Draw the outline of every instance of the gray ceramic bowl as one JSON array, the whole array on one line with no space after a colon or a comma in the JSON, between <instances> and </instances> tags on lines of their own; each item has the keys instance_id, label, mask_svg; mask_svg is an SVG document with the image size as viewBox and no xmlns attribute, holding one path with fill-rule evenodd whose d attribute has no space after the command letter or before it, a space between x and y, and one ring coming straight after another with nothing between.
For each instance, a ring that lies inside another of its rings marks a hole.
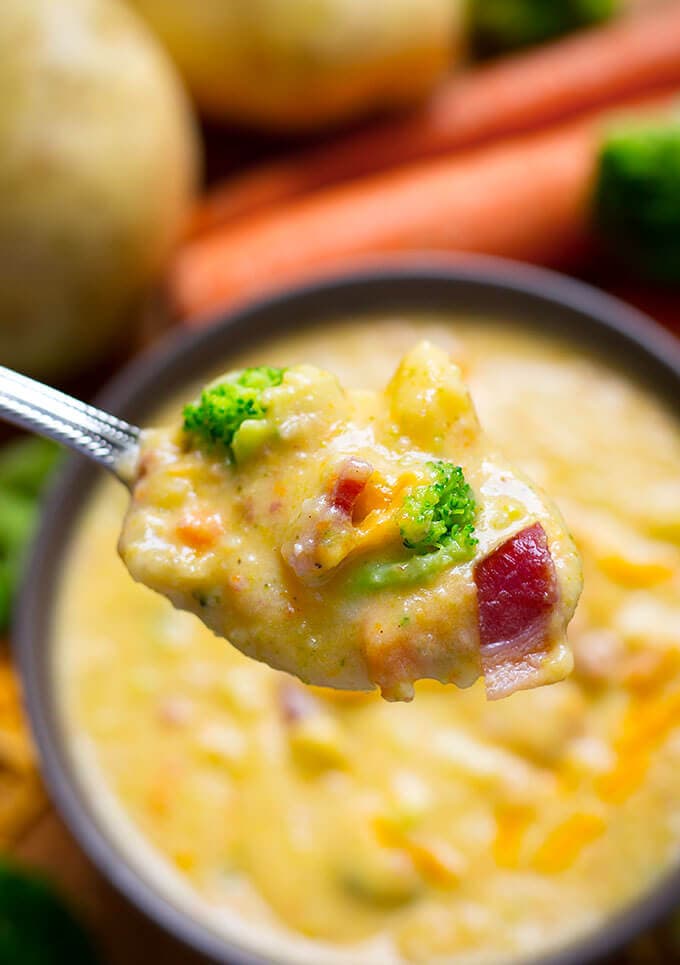
<instances>
[{"instance_id":1,"label":"gray ceramic bowl","mask_svg":"<svg viewBox=\"0 0 680 965\"><path fill-rule=\"evenodd\" d=\"M614 299L558 275L492 259L428 260L388 262L386 267L356 272L347 276L288 291L216 320L214 325L172 339L127 367L97 399L103 408L141 424L152 407L187 383L214 369L215 360L278 331L316 323L325 324L335 317L383 311L442 311L500 318L554 332L605 355L648 385L680 414L680 350L676 341L647 318ZM74 456L65 468L49 500L18 609L14 638L29 713L46 781L56 805L80 844L101 870L131 902L186 945L216 961L233 965L273 965L219 938L157 893L123 858L104 828L95 818L70 763L56 703L50 667L54 607L63 553L100 471ZM573 946L543 959L544 965L570 965L595 961L622 945L680 902L680 867L625 911Z\"/></svg>"}]
</instances>

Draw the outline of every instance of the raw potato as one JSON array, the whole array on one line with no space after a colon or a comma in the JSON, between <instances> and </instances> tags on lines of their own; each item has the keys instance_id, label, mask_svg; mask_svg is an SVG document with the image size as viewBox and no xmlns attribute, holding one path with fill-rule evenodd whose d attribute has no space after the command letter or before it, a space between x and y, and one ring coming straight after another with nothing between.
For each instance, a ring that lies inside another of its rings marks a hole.
<instances>
[{"instance_id":1,"label":"raw potato","mask_svg":"<svg viewBox=\"0 0 680 965\"><path fill-rule=\"evenodd\" d=\"M451 64L462 37L462 0L218 0L128 0L148 19L173 55L202 109L213 117L233 119L267 128L290 129L310 128L375 109L410 102L426 93Z\"/></svg>"},{"instance_id":2,"label":"raw potato","mask_svg":"<svg viewBox=\"0 0 680 965\"><path fill-rule=\"evenodd\" d=\"M42 376L61 375L106 352L127 324L163 265L179 231L193 190L197 165L197 149L190 110L171 63L141 22L117 0L0 0L0 363Z\"/></svg>"}]
</instances>

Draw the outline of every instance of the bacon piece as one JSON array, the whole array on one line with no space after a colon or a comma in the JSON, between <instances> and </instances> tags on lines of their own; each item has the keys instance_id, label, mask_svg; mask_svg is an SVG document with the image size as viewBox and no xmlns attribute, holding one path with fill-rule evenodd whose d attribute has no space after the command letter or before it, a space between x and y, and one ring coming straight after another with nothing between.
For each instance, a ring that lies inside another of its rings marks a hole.
<instances>
[{"instance_id":1,"label":"bacon piece","mask_svg":"<svg viewBox=\"0 0 680 965\"><path fill-rule=\"evenodd\" d=\"M351 456L341 464L329 488L319 496L310 498L303 503L298 525L291 538L281 548L283 558L301 580L309 585L319 585L331 575L337 566L341 564L351 550L354 542L354 531L352 515L355 504L374 469L369 463Z\"/></svg>"},{"instance_id":2,"label":"bacon piece","mask_svg":"<svg viewBox=\"0 0 680 965\"><path fill-rule=\"evenodd\" d=\"M373 471L373 467L367 462L350 456L341 466L330 495L331 506L346 515L351 516L357 499L365 487L367 482Z\"/></svg>"},{"instance_id":3,"label":"bacon piece","mask_svg":"<svg viewBox=\"0 0 680 965\"><path fill-rule=\"evenodd\" d=\"M544 529L538 522L516 534L476 565L474 572L478 602L481 658L488 698L494 699L541 683L541 667L551 650L550 629L553 614L560 598L555 568Z\"/></svg>"}]
</instances>

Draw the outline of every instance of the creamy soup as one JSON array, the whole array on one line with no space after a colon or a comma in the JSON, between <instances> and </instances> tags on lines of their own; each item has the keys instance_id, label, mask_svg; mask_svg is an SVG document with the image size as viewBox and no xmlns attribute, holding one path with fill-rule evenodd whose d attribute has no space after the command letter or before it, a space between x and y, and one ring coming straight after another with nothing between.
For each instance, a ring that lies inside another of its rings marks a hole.
<instances>
[{"instance_id":1,"label":"creamy soup","mask_svg":"<svg viewBox=\"0 0 680 965\"><path fill-rule=\"evenodd\" d=\"M130 579L115 549L128 496L111 481L98 487L69 551L58 612L56 660L61 706L78 773L97 812L127 856L155 886L216 931L278 962L360 965L502 961L558 946L593 928L652 884L677 856L680 833L680 429L656 400L619 373L565 345L487 324L453 321L384 319L307 331L267 343L219 366L314 364L333 371L349 386L379 388L386 385L400 357L424 336L462 360L481 419L490 435L525 473L555 497L584 560L584 591L569 631L576 670L563 682L489 703L480 682L465 692L421 681L412 704L387 704L376 695L312 688L244 657L196 620ZM192 386L172 411L193 396Z\"/></svg>"},{"instance_id":2,"label":"creamy soup","mask_svg":"<svg viewBox=\"0 0 680 965\"><path fill-rule=\"evenodd\" d=\"M121 555L134 578L167 596L175 606L195 613L213 630L248 655L313 684L349 690L379 689L388 700L412 700L415 680L427 678L468 687L483 673L487 694L493 698L563 679L573 667L565 633L581 591L581 566L575 546L555 506L518 474L483 432L459 366L448 352L429 341L420 341L403 358L385 389L346 389L333 373L312 365L248 367L223 374L184 409L182 421L144 432L120 542Z\"/></svg>"}]
</instances>

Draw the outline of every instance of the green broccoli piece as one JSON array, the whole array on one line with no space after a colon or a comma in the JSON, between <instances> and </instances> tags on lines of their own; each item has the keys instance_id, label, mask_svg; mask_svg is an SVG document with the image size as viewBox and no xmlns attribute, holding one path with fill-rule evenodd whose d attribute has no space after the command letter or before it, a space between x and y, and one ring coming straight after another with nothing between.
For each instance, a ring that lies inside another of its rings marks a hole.
<instances>
[{"instance_id":1,"label":"green broccoli piece","mask_svg":"<svg viewBox=\"0 0 680 965\"><path fill-rule=\"evenodd\" d=\"M266 389L280 385L286 369L262 366L234 373L222 382L204 389L198 402L185 406L183 414L185 432L193 434L211 445L223 445L233 459L232 442L237 431L245 421L262 419L266 413L266 407L262 401L262 394Z\"/></svg>"},{"instance_id":2,"label":"green broccoli piece","mask_svg":"<svg viewBox=\"0 0 680 965\"><path fill-rule=\"evenodd\" d=\"M6 630L10 622L13 600L23 572L25 559L37 522L38 514L38 503L33 499L0 487L0 630Z\"/></svg>"},{"instance_id":3,"label":"green broccoli piece","mask_svg":"<svg viewBox=\"0 0 680 965\"><path fill-rule=\"evenodd\" d=\"M482 55L492 55L542 43L579 29L607 20L617 13L621 6L621 0L469 0L470 29L474 48Z\"/></svg>"},{"instance_id":4,"label":"green broccoli piece","mask_svg":"<svg viewBox=\"0 0 680 965\"><path fill-rule=\"evenodd\" d=\"M646 123L632 122L608 133L601 148L594 197L594 220L602 242L609 254L643 278L662 283L680 285L680 116L670 120L660 120Z\"/></svg>"},{"instance_id":5,"label":"green broccoli piece","mask_svg":"<svg viewBox=\"0 0 680 965\"><path fill-rule=\"evenodd\" d=\"M399 517L400 533L404 547L415 552L408 559L385 562L372 561L359 567L352 576L352 585L355 590L366 592L426 582L449 566L469 560L474 553L477 541L473 531L477 507L472 489L466 481L461 467L445 461L427 463L433 479L430 483L416 487L406 494Z\"/></svg>"},{"instance_id":6,"label":"green broccoli piece","mask_svg":"<svg viewBox=\"0 0 680 965\"><path fill-rule=\"evenodd\" d=\"M1 862L0 867L0 965L92 965L99 961L92 942L72 913L50 884L35 874L28 874Z\"/></svg>"},{"instance_id":7,"label":"green broccoli piece","mask_svg":"<svg viewBox=\"0 0 680 965\"><path fill-rule=\"evenodd\" d=\"M0 631L5 630L9 623L13 599L22 574L25 556L37 523L40 496L51 473L61 457L61 450L56 444L37 438L27 438L8 444L0 453Z\"/></svg>"},{"instance_id":8,"label":"green broccoli piece","mask_svg":"<svg viewBox=\"0 0 680 965\"><path fill-rule=\"evenodd\" d=\"M38 437L27 437L8 444L0 452L0 489L6 489L31 497L39 497L47 480L61 458L62 450L57 444Z\"/></svg>"},{"instance_id":9,"label":"green broccoli piece","mask_svg":"<svg viewBox=\"0 0 680 965\"><path fill-rule=\"evenodd\" d=\"M465 545L461 545L455 540L451 540L445 546L424 555L414 555L405 560L389 562L370 562L359 567L352 576L351 585L354 590L360 592L371 592L385 589L426 583L450 566L468 561L473 553L475 541L470 541Z\"/></svg>"},{"instance_id":10,"label":"green broccoli piece","mask_svg":"<svg viewBox=\"0 0 680 965\"><path fill-rule=\"evenodd\" d=\"M404 546L419 553L426 553L446 545L454 539L462 548L468 546L473 549L477 542L474 536L474 520L476 512L476 502L472 491L465 479L462 468L446 461L438 461L427 464L433 478L431 483L416 487L406 494L399 519L401 536Z\"/></svg>"}]
</instances>

